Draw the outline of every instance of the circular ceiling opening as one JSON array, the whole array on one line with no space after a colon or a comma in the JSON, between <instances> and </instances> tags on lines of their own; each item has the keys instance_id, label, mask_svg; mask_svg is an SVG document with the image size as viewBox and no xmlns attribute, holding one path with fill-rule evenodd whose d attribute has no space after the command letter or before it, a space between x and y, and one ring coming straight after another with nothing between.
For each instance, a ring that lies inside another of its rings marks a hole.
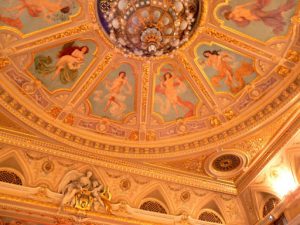
<instances>
[{"instance_id":1,"label":"circular ceiling opening","mask_svg":"<svg viewBox=\"0 0 300 225\"><path fill-rule=\"evenodd\" d=\"M100 22L103 29L108 35L112 42L127 53L132 53L138 56L144 56L148 57L155 56L159 56L170 53L181 46L189 40L195 29L201 14L200 0L100 0L97 5Z\"/></svg>"}]
</instances>

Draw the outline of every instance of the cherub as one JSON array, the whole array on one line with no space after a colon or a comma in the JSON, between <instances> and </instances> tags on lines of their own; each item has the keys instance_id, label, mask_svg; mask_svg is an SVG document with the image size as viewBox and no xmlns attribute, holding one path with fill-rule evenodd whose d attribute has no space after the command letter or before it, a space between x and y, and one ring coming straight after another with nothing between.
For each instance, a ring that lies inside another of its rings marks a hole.
<instances>
[{"instance_id":1,"label":"cherub","mask_svg":"<svg viewBox=\"0 0 300 225\"><path fill-rule=\"evenodd\" d=\"M93 188L91 192L93 198L96 199L96 203L94 199L94 206L93 206L95 211L97 211L99 206L98 205L97 203L99 203L102 207L106 207L105 206L101 198L101 194L103 191L104 187L103 185L98 183L98 181L93 181Z\"/></svg>"}]
</instances>

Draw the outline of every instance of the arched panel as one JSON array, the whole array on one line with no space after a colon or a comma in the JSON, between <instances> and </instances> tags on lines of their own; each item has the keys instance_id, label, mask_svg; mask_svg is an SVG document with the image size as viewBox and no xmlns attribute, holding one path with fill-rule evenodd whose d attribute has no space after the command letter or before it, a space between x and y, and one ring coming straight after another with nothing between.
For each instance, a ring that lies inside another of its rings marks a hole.
<instances>
[{"instance_id":1,"label":"arched panel","mask_svg":"<svg viewBox=\"0 0 300 225\"><path fill-rule=\"evenodd\" d=\"M203 209L198 218L199 220L211 223L221 224L225 224L224 220L222 218L218 213L213 210L209 209Z\"/></svg>"},{"instance_id":2,"label":"arched panel","mask_svg":"<svg viewBox=\"0 0 300 225\"><path fill-rule=\"evenodd\" d=\"M145 199L153 199L158 201L168 209L169 213L170 214L174 214L174 205L173 205L171 200L168 197L168 193L166 189L160 184L159 184L155 183L157 184L152 184L144 188L144 191L138 195L138 196L134 202L134 207L139 207L144 201L145 203Z\"/></svg>"},{"instance_id":3,"label":"arched panel","mask_svg":"<svg viewBox=\"0 0 300 225\"><path fill-rule=\"evenodd\" d=\"M30 169L27 161L25 161L23 154L19 152L15 149L9 147L5 152L0 153L0 168L5 169L12 171L18 175L22 179L23 177L23 182L22 182L24 186L29 186L31 185L33 180L32 177L31 171Z\"/></svg>"}]
</instances>

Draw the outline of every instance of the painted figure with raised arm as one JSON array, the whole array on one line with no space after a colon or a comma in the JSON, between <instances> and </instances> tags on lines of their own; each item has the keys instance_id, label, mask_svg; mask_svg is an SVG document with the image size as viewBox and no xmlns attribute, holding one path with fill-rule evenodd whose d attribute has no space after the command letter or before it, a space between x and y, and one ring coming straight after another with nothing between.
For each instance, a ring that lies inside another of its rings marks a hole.
<instances>
[{"instance_id":1,"label":"painted figure with raised arm","mask_svg":"<svg viewBox=\"0 0 300 225\"><path fill-rule=\"evenodd\" d=\"M128 80L126 76L126 72L123 71L119 72L118 77L113 80L112 82L110 81L106 81L106 89L110 92L103 98L107 99L106 104L104 108L104 112L108 111L115 116L120 115L125 111L126 107L124 103L126 96L131 94L132 92L132 87Z\"/></svg>"},{"instance_id":2,"label":"painted figure with raised arm","mask_svg":"<svg viewBox=\"0 0 300 225\"><path fill-rule=\"evenodd\" d=\"M206 67L212 68L217 73L209 79L214 87L220 87L222 80L229 89L232 93L237 93L245 86L245 82L244 77L251 75L254 71L253 65L245 61L237 62L236 61L233 55L225 51L219 50L206 50L202 53L205 60L200 61L200 65L205 68Z\"/></svg>"},{"instance_id":3,"label":"painted figure with raised arm","mask_svg":"<svg viewBox=\"0 0 300 225\"><path fill-rule=\"evenodd\" d=\"M181 79L183 79L183 76L180 80L180 77L176 76L170 72L167 72L163 74L163 75L160 79L160 84L156 86L156 93L161 94L162 94L166 97L166 101L164 101L160 98L157 98L160 105L161 113L165 114L169 112L171 108L173 109L176 115L176 117L180 117L179 108L184 108L185 112L184 117L189 117L194 115L195 105L191 102L187 100L183 100L179 95L184 92L186 91L186 86Z\"/></svg>"}]
</instances>

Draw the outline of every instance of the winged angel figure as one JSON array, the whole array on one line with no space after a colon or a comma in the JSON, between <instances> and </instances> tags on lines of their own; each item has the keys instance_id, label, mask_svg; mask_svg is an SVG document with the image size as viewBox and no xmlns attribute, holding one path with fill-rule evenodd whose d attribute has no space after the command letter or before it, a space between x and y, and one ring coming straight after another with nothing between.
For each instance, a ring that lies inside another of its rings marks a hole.
<instances>
[{"instance_id":1,"label":"winged angel figure","mask_svg":"<svg viewBox=\"0 0 300 225\"><path fill-rule=\"evenodd\" d=\"M58 192L63 194L63 198L60 205L60 211L62 211L64 205L68 205L72 207L77 208L80 201L80 196L84 195L90 200L88 205L83 205L81 204L79 208L86 210L91 208L92 210L97 211L100 207L104 207L107 212L111 213L111 203L110 205L111 196L108 187L104 187L100 182L92 178L93 174L91 171L87 171L86 174L79 172L75 170L72 170L65 175L60 184L58 188Z\"/></svg>"}]
</instances>

